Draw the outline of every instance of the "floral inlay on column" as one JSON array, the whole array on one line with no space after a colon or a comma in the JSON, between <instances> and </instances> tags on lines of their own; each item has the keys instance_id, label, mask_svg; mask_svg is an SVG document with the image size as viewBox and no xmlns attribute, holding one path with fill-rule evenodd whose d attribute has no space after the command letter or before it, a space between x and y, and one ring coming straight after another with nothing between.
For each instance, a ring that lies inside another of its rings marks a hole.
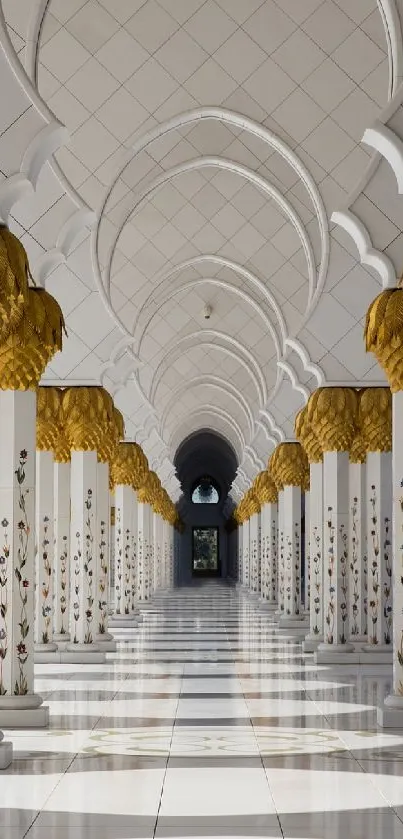
<instances>
[{"instance_id":1,"label":"floral inlay on column","mask_svg":"<svg viewBox=\"0 0 403 839\"><path fill-rule=\"evenodd\" d=\"M20 605L20 612L18 624L19 630L19 637L16 643L17 657L19 669L19 676L15 684L14 695L26 695L28 691L28 685L25 673L25 667L29 654L27 648L26 641L30 628L27 611L27 589L30 583L25 577L25 569L27 562L29 537L31 525L28 519L26 507L26 497L29 490L24 488L25 478L25 468L27 463L28 455L27 450L20 450L19 468L15 472L18 484L18 502L21 518L18 524L18 537L17 560L14 571L18 586Z\"/></svg>"},{"instance_id":2,"label":"floral inlay on column","mask_svg":"<svg viewBox=\"0 0 403 839\"><path fill-rule=\"evenodd\" d=\"M319 617L321 613L322 570L322 537L318 527L316 525L313 530L313 539L314 547L312 557L313 574L312 579L313 611L315 616L315 620L312 627L312 631L315 635L319 635L321 631L319 624Z\"/></svg>"},{"instance_id":3,"label":"floral inlay on column","mask_svg":"<svg viewBox=\"0 0 403 839\"><path fill-rule=\"evenodd\" d=\"M82 554L81 537L81 533L77 532L75 533L76 540L76 549L73 556L74 570L73 569L74 583L73 587L74 591L73 613L74 627L74 637L73 642L76 644L80 642L77 636L78 624L80 617L80 605L79 601L80 593L80 578Z\"/></svg>"},{"instance_id":4,"label":"floral inlay on column","mask_svg":"<svg viewBox=\"0 0 403 839\"><path fill-rule=\"evenodd\" d=\"M99 606L100 618L98 630L101 635L106 633L107 607L108 570L108 567L106 551L106 523L102 520L100 524L99 561L100 568L99 587Z\"/></svg>"},{"instance_id":5,"label":"floral inlay on column","mask_svg":"<svg viewBox=\"0 0 403 839\"><path fill-rule=\"evenodd\" d=\"M122 541L121 516L120 508L116 508L115 540L115 593L115 610L118 615L121 614L122 598L122 558L123 554Z\"/></svg>"},{"instance_id":6,"label":"floral inlay on column","mask_svg":"<svg viewBox=\"0 0 403 839\"><path fill-rule=\"evenodd\" d=\"M94 594L93 559L93 544L94 540L93 529L92 496L92 488L87 489L87 497L85 503L87 512L85 536L84 578L86 607L85 614L86 629L84 639L85 644L93 644L92 628L93 616Z\"/></svg>"},{"instance_id":7,"label":"floral inlay on column","mask_svg":"<svg viewBox=\"0 0 403 839\"><path fill-rule=\"evenodd\" d=\"M350 594L352 601L352 624L350 628L350 632L353 637L359 634L358 620L360 596L359 587L359 580L357 536L357 510L358 498L354 497L351 509L352 547L350 559L350 578L352 585L352 590Z\"/></svg>"},{"instance_id":8,"label":"floral inlay on column","mask_svg":"<svg viewBox=\"0 0 403 839\"><path fill-rule=\"evenodd\" d=\"M335 603L336 590L334 577L335 575L335 557L334 552L335 530L332 517L333 509L328 507L327 524L329 544L327 569L328 599L327 610L325 620L327 627L327 634L326 639L329 644L334 644Z\"/></svg>"},{"instance_id":9,"label":"floral inlay on column","mask_svg":"<svg viewBox=\"0 0 403 839\"><path fill-rule=\"evenodd\" d=\"M3 668L8 652L8 594L7 590L9 570L9 565L10 549L8 527L9 529L9 523L7 519L3 518L1 525L3 531L2 536L2 543L0 557L0 696L4 696L7 692L4 682Z\"/></svg>"},{"instance_id":10,"label":"floral inlay on column","mask_svg":"<svg viewBox=\"0 0 403 839\"><path fill-rule=\"evenodd\" d=\"M132 540L131 531L126 527L124 535L124 611L127 616L130 612L131 584L131 544Z\"/></svg>"},{"instance_id":11,"label":"floral inlay on column","mask_svg":"<svg viewBox=\"0 0 403 839\"><path fill-rule=\"evenodd\" d=\"M68 630L67 626L65 624L65 619L67 608L67 595L66 597L68 582L67 570L68 558L68 539L67 535L63 535L63 550L59 558L60 584L61 591L60 600L60 611L61 617L60 634L66 634Z\"/></svg>"},{"instance_id":12,"label":"floral inlay on column","mask_svg":"<svg viewBox=\"0 0 403 839\"><path fill-rule=\"evenodd\" d=\"M43 621L42 644L49 644L52 611L52 607L50 597L50 581L52 574L52 569L49 557L49 540L48 536L49 524L49 516L43 517L43 529L42 552L41 559L42 557L43 572L45 579L47 578L48 582L43 581L41 592L37 595L42 594L42 611Z\"/></svg>"}]
</instances>

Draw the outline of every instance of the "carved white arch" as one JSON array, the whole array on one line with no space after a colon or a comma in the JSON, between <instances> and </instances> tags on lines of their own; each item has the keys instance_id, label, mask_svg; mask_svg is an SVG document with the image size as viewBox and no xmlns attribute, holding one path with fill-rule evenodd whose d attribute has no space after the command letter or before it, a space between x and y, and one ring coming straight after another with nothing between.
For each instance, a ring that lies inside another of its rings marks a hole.
<instances>
[{"instance_id":1,"label":"carved white arch","mask_svg":"<svg viewBox=\"0 0 403 839\"><path fill-rule=\"evenodd\" d=\"M372 241L367 229L357 216L351 210L337 211L332 214L331 220L347 232L356 244L360 259L360 263L375 270L379 275L383 288L388 288L393 287L396 283L396 276L394 267L392 262L387 255L373 247Z\"/></svg>"},{"instance_id":2,"label":"carved white arch","mask_svg":"<svg viewBox=\"0 0 403 839\"><path fill-rule=\"evenodd\" d=\"M189 412L180 424L176 427L167 444L171 452L175 452L177 447L183 439L181 436L183 427L186 425L186 436L198 429L205 427L201 421L204 416L218 417L221 421L229 427L234 437L228 437L233 446L237 455L239 461L241 461L245 447L245 440L241 429L236 421L226 411L208 403L206 403L197 407L197 410ZM174 441L179 437L179 442L176 446ZM194 420L193 424L188 422ZM234 442L235 437L236 443Z\"/></svg>"},{"instance_id":3,"label":"carved white arch","mask_svg":"<svg viewBox=\"0 0 403 839\"><path fill-rule=\"evenodd\" d=\"M292 366L289 362L278 361L278 367L284 371L287 375L291 383L293 389L301 395L306 403L309 396L309 391L303 385L299 384L296 374Z\"/></svg>"},{"instance_id":4,"label":"carved white arch","mask_svg":"<svg viewBox=\"0 0 403 839\"><path fill-rule=\"evenodd\" d=\"M184 283L176 289L169 288L169 292L161 302L158 292L170 283L175 275L190 268L198 267L206 262L211 263L230 270L241 277L257 289L262 296L267 300L268 305L275 313L281 333L283 345L286 341L286 325L280 308L273 294L261 280L250 270L226 258L211 254L203 254L185 261L171 268L162 274L139 310L134 327L133 334L136 341L136 325L139 326L139 334L137 338L137 353L139 353L144 335L152 319L172 295L179 293L185 288ZM154 304L151 314L144 327L140 329L140 320L142 315L147 309L150 303ZM204 277L199 279L204 282Z\"/></svg>"},{"instance_id":5,"label":"carved white arch","mask_svg":"<svg viewBox=\"0 0 403 839\"><path fill-rule=\"evenodd\" d=\"M380 153L379 154L387 160L393 171L396 179L398 191L399 195L403 193L403 143L393 130L378 120L376 120L374 124L364 132L362 141Z\"/></svg>"},{"instance_id":6,"label":"carved white arch","mask_svg":"<svg viewBox=\"0 0 403 839\"><path fill-rule=\"evenodd\" d=\"M252 440L254 433L254 421L253 414L246 399L238 388L229 381L228 382L217 376L211 375L202 375L193 378L190 382L186 381L182 382L178 387L173 390L161 416L160 426L162 435L169 415L176 402L180 399L182 395L203 386L208 386L216 389L235 400L245 415L246 422L249 428L249 433Z\"/></svg>"},{"instance_id":7,"label":"carved white arch","mask_svg":"<svg viewBox=\"0 0 403 839\"><path fill-rule=\"evenodd\" d=\"M201 156L185 162L176 166L154 178L146 187L139 191L131 208L125 215L123 220L116 229L108 255L106 270L106 286L108 299L110 294L111 271L114 254L121 233L125 226L143 203L149 200L161 187L184 174L206 168L215 168L238 175L245 180L251 183L277 203L283 213L294 228L300 240L307 261L309 280L308 311L315 291L316 269L313 248L308 234L305 227L298 214L281 192L264 178L249 168L226 158Z\"/></svg>"},{"instance_id":8,"label":"carved white arch","mask_svg":"<svg viewBox=\"0 0 403 839\"><path fill-rule=\"evenodd\" d=\"M178 339L166 349L162 360L155 370L150 389L150 400L154 402L159 385L170 364L171 357L179 358L184 352L201 343L225 353L234 359L247 371L255 386L260 404L265 404L267 397L267 391L263 373L259 364L251 352L235 339L223 333L213 330L201 330Z\"/></svg>"},{"instance_id":9,"label":"carved white arch","mask_svg":"<svg viewBox=\"0 0 403 839\"><path fill-rule=\"evenodd\" d=\"M258 314L263 321L272 338L276 350L277 358L281 357L281 348L276 333L270 320L257 302L247 294L244 290L232 285L226 281L213 277L211 278L196 278L186 281L179 287L171 291L162 302L158 304L158 308L156 314L161 309L163 305L169 301L170 297L174 297L196 286L210 284L226 290L230 293L239 297ZM147 326L151 323L151 318Z\"/></svg>"}]
</instances>

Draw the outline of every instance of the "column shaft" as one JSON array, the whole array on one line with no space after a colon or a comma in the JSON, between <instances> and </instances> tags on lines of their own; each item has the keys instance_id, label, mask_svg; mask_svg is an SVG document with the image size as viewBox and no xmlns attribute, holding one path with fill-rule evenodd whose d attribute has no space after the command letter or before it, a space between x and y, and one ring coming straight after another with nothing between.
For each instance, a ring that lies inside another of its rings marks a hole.
<instances>
[{"instance_id":1,"label":"column shaft","mask_svg":"<svg viewBox=\"0 0 403 839\"><path fill-rule=\"evenodd\" d=\"M97 451L72 451L71 458L71 523L70 536L71 624L73 645L70 649L85 650L86 647L98 649L94 643L98 627L94 621L97 611L95 603L98 596L96 570L97 497Z\"/></svg>"},{"instance_id":2,"label":"column shaft","mask_svg":"<svg viewBox=\"0 0 403 839\"><path fill-rule=\"evenodd\" d=\"M368 642L371 649L391 649L392 639L392 452L367 452L367 500L368 562Z\"/></svg>"},{"instance_id":3,"label":"column shaft","mask_svg":"<svg viewBox=\"0 0 403 839\"><path fill-rule=\"evenodd\" d=\"M348 618L350 641L364 641L367 634L367 543L366 520L366 465L362 463L350 463L349 468L349 539L348 543L349 563L348 589L349 593L349 613Z\"/></svg>"},{"instance_id":4,"label":"column shaft","mask_svg":"<svg viewBox=\"0 0 403 839\"><path fill-rule=\"evenodd\" d=\"M70 592L69 565L70 539L70 463L61 463L55 462L54 467L54 595L55 600L54 617L54 641L69 641L69 614Z\"/></svg>"},{"instance_id":5,"label":"column shaft","mask_svg":"<svg viewBox=\"0 0 403 839\"><path fill-rule=\"evenodd\" d=\"M310 631L304 642L304 650L309 653L316 649L319 643L323 641L323 587L324 583L323 554L323 518L324 514L323 499L323 463L310 463L310 489L309 520L307 524L310 535L310 585L311 589L310 600Z\"/></svg>"},{"instance_id":6,"label":"column shaft","mask_svg":"<svg viewBox=\"0 0 403 839\"><path fill-rule=\"evenodd\" d=\"M35 550L35 651L40 652L53 652L57 650L57 646L53 642L53 610L54 606L53 591L54 543L54 466L53 453L49 451L36 451L36 458Z\"/></svg>"},{"instance_id":7,"label":"column shaft","mask_svg":"<svg viewBox=\"0 0 403 839\"><path fill-rule=\"evenodd\" d=\"M311 569L310 552L311 548L309 520L310 520L310 491L305 491L304 496L304 509L305 513L304 520L305 525L304 536L304 593L303 597L304 609L305 612L310 612L311 580L310 576L311 574Z\"/></svg>"},{"instance_id":8,"label":"column shaft","mask_svg":"<svg viewBox=\"0 0 403 839\"><path fill-rule=\"evenodd\" d=\"M48 709L39 707L43 700L34 694L34 572L36 413L36 395L34 391L0 391L0 524L1 528L0 575L0 725L31 726L44 726L48 724Z\"/></svg>"},{"instance_id":9,"label":"column shaft","mask_svg":"<svg viewBox=\"0 0 403 839\"><path fill-rule=\"evenodd\" d=\"M132 610L132 588L131 584L132 576L132 538L134 522L133 510L134 506L134 492L130 486L120 484L115 487L115 615L129 618Z\"/></svg>"},{"instance_id":10,"label":"column shaft","mask_svg":"<svg viewBox=\"0 0 403 839\"><path fill-rule=\"evenodd\" d=\"M285 550L284 527L284 490L280 490L278 494L278 610L279 614L283 614L285 607Z\"/></svg>"},{"instance_id":11,"label":"column shaft","mask_svg":"<svg viewBox=\"0 0 403 839\"><path fill-rule=\"evenodd\" d=\"M283 498L284 533L284 553L285 587L284 612L286 616L294 619L301 616L301 488L294 486L285 486Z\"/></svg>"},{"instance_id":12,"label":"column shaft","mask_svg":"<svg viewBox=\"0 0 403 839\"><path fill-rule=\"evenodd\" d=\"M348 554L349 488L349 452L327 451L324 454L323 471L324 487L324 643L318 649L326 654L341 652L345 653L354 649L348 643L348 574L349 558Z\"/></svg>"},{"instance_id":13,"label":"column shaft","mask_svg":"<svg viewBox=\"0 0 403 839\"><path fill-rule=\"evenodd\" d=\"M249 553L250 571L249 588L253 594L258 594L259 560L259 513L253 513L249 520Z\"/></svg>"},{"instance_id":14,"label":"column shaft","mask_svg":"<svg viewBox=\"0 0 403 839\"><path fill-rule=\"evenodd\" d=\"M262 575L262 590L261 595L263 600L267 603L274 606L277 602L277 593L278 589L277 584L277 567L278 563L277 550L277 544L278 516L277 503L263 503L261 514L261 553Z\"/></svg>"},{"instance_id":15,"label":"column shaft","mask_svg":"<svg viewBox=\"0 0 403 839\"><path fill-rule=\"evenodd\" d=\"M243 538L243 583L246 588L249 588L250 582L250 538L249 534L250 528L250 524L249 520L243 522L242 532Z\"/></svg>"}]
</instances>

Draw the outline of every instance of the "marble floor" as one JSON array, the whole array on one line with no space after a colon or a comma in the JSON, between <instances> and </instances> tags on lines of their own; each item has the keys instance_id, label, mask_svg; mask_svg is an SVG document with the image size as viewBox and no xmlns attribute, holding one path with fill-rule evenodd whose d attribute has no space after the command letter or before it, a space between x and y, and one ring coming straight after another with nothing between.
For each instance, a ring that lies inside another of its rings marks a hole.
<instances>
[{"instance_id":1,"label":"marble floor","mask_svg":"<svg viewBox=\"0 0 403 839\"><path fill-rule=\"evenodd\" d=\"M43 665L36 668L36 687L49 704L51 719L49 731L9 731L15 750L14 764L0 775L0 839L132 839L154 837L286 837L290 839L403 839L403 732L384 733L376 726L376 707L391 688L388 670L372 672L348 668L317 667L302 651L300 640L277 629L269 613L263 613L246 595L220 583L209 583L160 595L145 614L139 630L118 630L118 653L109 655L106 665Z\"/></svg>"}]
</instances>

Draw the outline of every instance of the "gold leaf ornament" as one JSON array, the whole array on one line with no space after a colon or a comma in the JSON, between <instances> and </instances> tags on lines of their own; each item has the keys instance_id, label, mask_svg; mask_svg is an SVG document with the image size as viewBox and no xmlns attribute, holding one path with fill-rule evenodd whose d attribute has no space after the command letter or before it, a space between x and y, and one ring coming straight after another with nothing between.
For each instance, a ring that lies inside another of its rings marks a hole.
<instances>
[{"instance_id":1,"label":"gold leaf ornament","mask_svg":"<svg viewBox=\"0 0 403 839\"><path fill-rule=\"evenodd\" d=\"M120 485L132 486L133 490L137 488L140 455L138 451L140 447L136 444L131 442L119 442L115 449L111 467L111 475L113 486ZM142 450L140 449L143 466L144 476L148 474L148 462Z\"/></svg>"},{"instance_id":2,"label":"gold leaf ornament","mask_svg":"<svg viewBox=\"0 0 403 839\"><path fill-rule=\"evenodd\" d=\"M48 451L54 451L57 445L58 439L62 432L62 389L55 387L39 387L37 393L36 441L36 446L37 450Z\"/></svg>"},{"instance_id":3,"label":"gold leaf ornament","mask_svg":"<svg viewBox=\"0 0 403 839\"><path fill-rule=\"evenodd\" d=\"M376 387L372 388L366 388L361 391L359 397L359 422L366 452L374 451L381 452L388 452L392 450L392 393L390 387Z\"/></svg>"},{"instance_id":4,"label":"gold leaf ornament","mask_svg":"<svg viewBox=\"0 0 403 839\"><path fill-rule=\"evenodd\" d=\"M138 488L137 495L139 502L153 506L156 498L161 488L161 484L159 479L155 472L149 471L146 476L140 487Z\"/></svg>"},{"instance_id":5,"label":"gold leaf ornament","mask_svg":"<svg viewBox=\"0 0 403 839\"><path fill-rule=\"evenodd\" d=\"M300 443L296 442L285 442L278 445L272 455L270 462L271 472L278 488L282 489L285 486L298 486L304 489L309 479L309 466L306 454Z\"/></svg>"},{"instance_id":6,"label":"gold leaf ornament","mask_svg":"<svg viewBox=\"0 0 403 839\"><path fill-rule=\"evenodd\" d=\"M29 278L30 274L27 254L22 244L9 230L6 226L0 225L0 343L4 342L12 332L15 332L28 305Z\"/></svg>"},{"instance_id":7,"label":"gold leaf ornament","mask_svg":"<svg viewBox=\"0 0 403 839\"><path fill-rule=\"evenodd\" d=\"M358 393L351 387L324 387L316 390L310 397L308 401L308 419L319 442L323 451L349 451L357 431L358 409Z\"/></svg>"},{"instance_id":8,"label":"gold leaf ornament","mask_svg":"<svg viewBox=\"0 0 403 839\"><path fill-rule=\"evenodd\" d=\"M78 451L97 451L103 459L107 460L112 457L115 445L113 407L113 400L104 388L93 386L78 386L65 389L63 393L62 408L65 419L65 425L66 433L71 449Z\"/></svg>"},{"instance_id":9,"label":"gold leaf ornament","mask_svg":"<svg viewBox=\"0 0 403 839\"><path fill-rule=\"evenodd\" d=\"M296 438L303 447L308 458L309 463L319 463L323 461L323 455L321 445L308 418L308 407L307 405L296 415L294 429Z\"/></svg>"},{"instance_id":10,"label":"gold leaf ornament","mask_svg":"<svg viewBox=\"0 0 403 839\"><path fill-rule=\"evenodd\" d=\"M21 390L36 389L47 365L57 350L62 350L62 338L64 327L63 315L59 305L55 299L43 289L37 288L28 288L28 300L18 324L14 330L9 332L4 341L0 343L0 389Z\"/></svg>"},{"instance_id":11,"label":"gold leaf ornament","mask_svg":"<svg viewBox=\"0 0 403 839\"><path fill-rule=\"evenodd\" d=\"M374 354L387 377L392 393L403 389L403 288L394 288L383 290L371 304L367 313L364 333L365 339L366 351Z\"/></svg>"},{"instance_id":12,"label":"gold leaf ornament","mask_svg":"<svg viewBox=\"0 0 403 839\"><path fill-rule=\"evenodd\" d=\"M268 503L276 503L278 498L278 492L274 481L267 470L262 470L256 477L253 485L253 489L256 496L261 505Z\"/></svg>"}]
</instances>

